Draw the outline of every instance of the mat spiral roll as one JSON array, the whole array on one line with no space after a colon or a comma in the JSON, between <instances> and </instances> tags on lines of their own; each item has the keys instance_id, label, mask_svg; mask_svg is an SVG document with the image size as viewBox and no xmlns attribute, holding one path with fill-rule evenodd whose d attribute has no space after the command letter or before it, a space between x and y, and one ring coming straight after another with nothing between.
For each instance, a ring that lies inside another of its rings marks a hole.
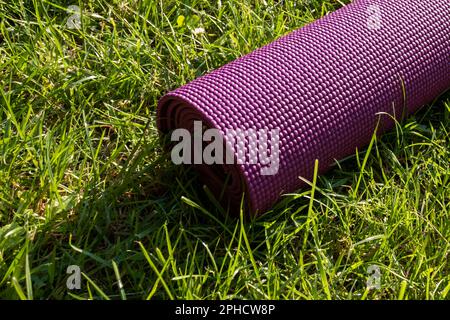
<instances>
[{"instance_id":1,"label":"mat spiral roll","mask_svg":"<svg viewBox=\"0 0 450 320\"><path fill-rule=\"evenodd\" d=\"M223 197L226 203L234 208L238 207L243 193L250 213L260 213L270 208L285 193L299 189L304 183L299 177L312 180L315 158L319 160L319 172L324 173L335 160L342 159L368 144L378 123L378 133L391 129L394 123L389 114L399 119L402 115L409 114L431 101L450 87L450 3L446 0L358 0L251 53L240 58L165 95L159 102L157 110L157 127L165 134L179 127L192 130L194 121L199 119L207 128L218 128L223 134L229 129L252 129L279 130L279 170L273 175L261 175L264 164L251 162L217 165L196 165L205 182L216 195L220 195L223 185L227 180Z\"/></svg>"}]
</instances>

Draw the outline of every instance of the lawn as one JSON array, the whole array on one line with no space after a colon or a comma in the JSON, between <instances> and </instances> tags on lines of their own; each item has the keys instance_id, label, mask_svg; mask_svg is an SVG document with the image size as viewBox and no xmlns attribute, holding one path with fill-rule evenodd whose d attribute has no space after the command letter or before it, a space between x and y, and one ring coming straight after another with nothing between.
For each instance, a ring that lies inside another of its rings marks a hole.
<instances>
[{"instance_id":1,"label":"lawn","mask_svg":"<svg viewBox=\"0 0 450 320\"><path fill-rule=\"evenodd\" d=\"M169 155L162 150L155 124L156 103L164 93L255 49L344 5L350 1L328 0L279 1L221 0L169 0L115 1L0 0L0 298L27 299L429 299L450 299L450 94L442 96L388 133L374 140L371 146L336 164L333 170L311 182L311 186L286 196L268 212L256 218L231 218L211 200L196 178L196 172L172 164ZM67 268L76 265L81 271L81 289L69 289ZM67 7L74 4L81 8L81 24L73 23L75 11L68 12Z\"/></svg>"}]
</instances>

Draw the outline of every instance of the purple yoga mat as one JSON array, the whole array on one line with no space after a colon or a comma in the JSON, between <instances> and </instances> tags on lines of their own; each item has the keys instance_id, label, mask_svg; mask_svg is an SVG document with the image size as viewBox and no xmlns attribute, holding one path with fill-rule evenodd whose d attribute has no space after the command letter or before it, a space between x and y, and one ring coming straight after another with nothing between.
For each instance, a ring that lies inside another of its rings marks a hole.
<instances>
[{"instance_id":1,"label":"purple yoga mat","mask_svg":"<svg viewBox=\"0 0 450 320\"><path fill-rule=\"evenodd\" d=\"M236 210L244 193L246 206L253 214L262 212L274 205L283 193L293 192L305 184L299 177L311 180L313 176L315 159L319 161L319 172L323 173L337 160L342 159L368 144L379 121L377 134L393 128L394 123L390 115L399 119L431 101L450 87L450 5L448 0L358 0L247 55L242 57L167 94L158 102L157 123L159 130L166 134L177 128L192 129L194 120L200 120L207 128L217 128L223 133L230 129L254 129L279 130L279 166L276 175L261 175L262 164L254 164L247 160L242 164L196 165L203 179L216 196Z\"/></svg>"}]
</instances>

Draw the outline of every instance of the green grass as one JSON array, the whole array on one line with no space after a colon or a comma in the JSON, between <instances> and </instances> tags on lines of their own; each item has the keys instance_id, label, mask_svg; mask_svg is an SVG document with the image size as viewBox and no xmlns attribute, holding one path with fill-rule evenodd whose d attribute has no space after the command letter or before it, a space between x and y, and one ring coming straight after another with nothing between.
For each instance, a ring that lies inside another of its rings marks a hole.
<instances>
[{"instance_id":1,"label":"green grass","mask_svg":"<svg viewBox=\"0 0 450 320\"><path fill-rule=\"evenodd\" d=\"M247 0L125 1L87 0L77 4L83 9L82 28L70 30L64 26L70 15L63 9L74 2L50 0L0 1L0 298L69 299L77 298L110 299L180 299L329 299L448 299L450 295L450 97L442 97L380 138L374 139L370 147L340 162L332 172L316 178L312 186L287 196L269 212L255 219L229 218L211 202L192 171L172 165L167 155L162 153L155 125L155 106L162 94L273 40L340 7L350 1L253 1ZM79 265L83 274L81 290L68 290L66 269L70 265ZM367 289L368 268L374 265L380 267L381 289Z\"/></svg>"}]
</instances>

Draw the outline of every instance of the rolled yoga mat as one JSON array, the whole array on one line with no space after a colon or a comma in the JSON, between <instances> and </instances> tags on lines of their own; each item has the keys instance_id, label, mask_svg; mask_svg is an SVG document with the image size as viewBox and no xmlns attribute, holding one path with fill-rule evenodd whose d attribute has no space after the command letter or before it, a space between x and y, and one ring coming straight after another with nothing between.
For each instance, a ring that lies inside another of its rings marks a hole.
<instances>
[{"instance_id":1,"label":"rolled yoga mat","mask_svg":"<svg viewBox=\"0 0 450 320\"><path fill-rule=\"evenodd\" d=\"M239 207L243 193L247 209L253 214L265 211L275 204L282 194L300 189L305 183L299 177L309 180L313 178L316 158L319 164L319 173L325 172L335 161L355 153L356 148L361 148L369 143L376 129L377 134L393 128L392 116L399 119L431 101L450 87L450 4L448 0L358 0L265 46L185 85L165 95L159 102L157 112L157 125L161 132L168 133L177 128L193 129L195 120L201 121L204 127L219 129L228 145L235 143L227 140L225 133L230 129L252 129L279 130L278 171L274 174L260 174L267 164L251 162L247 155L244 163L206 165L195 165L207 186L226 204L235 209ZM268 148L269 154L277 149Z\"/></svg>"}]
</instances>

